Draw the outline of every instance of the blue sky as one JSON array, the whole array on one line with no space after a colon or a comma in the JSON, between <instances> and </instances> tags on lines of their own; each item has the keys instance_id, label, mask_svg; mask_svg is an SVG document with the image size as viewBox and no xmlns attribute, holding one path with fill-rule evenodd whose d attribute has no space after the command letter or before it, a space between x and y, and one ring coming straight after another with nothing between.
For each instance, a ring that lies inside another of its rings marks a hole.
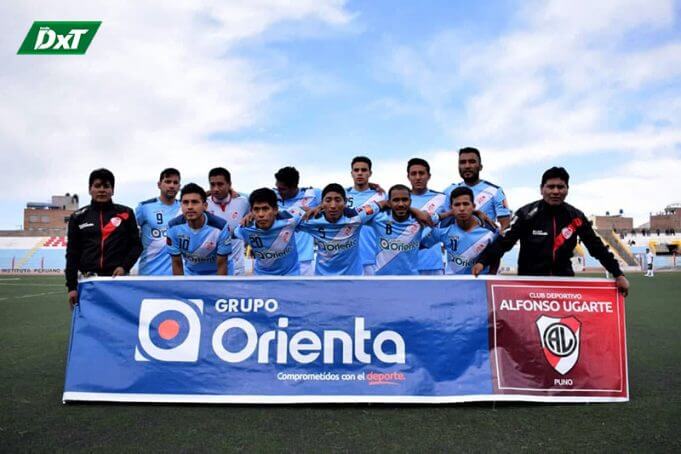
<instances>
[{"instance_id":1,"label":"blue sky","mask_svg":"<svg viewBox=\"0 0 681 454\"><path fill-rule=\"evenodd\" d=\"M573 176L569 201L589 214L622 209L642 224L649 213L681 199L681 10L679 2L662 0L576 1L505 1L495 2L297 1L264 0L244 2L86 2L24 2L0 6L0 23L7 32L0 43L2 66L0 73L0 166L5 169L6 187L16 188L0 195L3 210L0 229L16 228L22 221L22 210L26 201L47 201L50 195L68 192L85 195L87 176L91 168L107 166L117 174L116 201L131 205L155 195L158 171L167 166L179 167L184 180L205 184L207 170L218 165L231 169L236 188L244 192L273 183L272 174L280 167L293 164L301 171L303 184L322 186L331 181L349 185L349 160L361 153L374 159L374 179L386 187L405 180L404 166L410 157L424 157L433 165L432 188L439 190L457 180L456 149L474 145L483 152L483 177L503 186L513 208L537 199L540 174L551 165L565 165ZM84 57L19 56L15 53L33 20L103 20L88 53Z\"/></svg>"}]
</instances>

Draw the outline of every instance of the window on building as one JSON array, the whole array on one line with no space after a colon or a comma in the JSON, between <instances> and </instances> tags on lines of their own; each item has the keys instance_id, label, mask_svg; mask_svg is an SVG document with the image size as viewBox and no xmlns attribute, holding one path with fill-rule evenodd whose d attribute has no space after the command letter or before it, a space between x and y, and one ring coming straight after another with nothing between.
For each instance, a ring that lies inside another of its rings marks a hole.
<instances>
[{"instance_id":1,"label":"window on building","mask_svg":"<svg viewBox=\"0 0 681 454\"><path fill-rule=\"evenodd\" d=\"M41 218L41 222L44 223L50 223L50 217L48 216L42 216Z\"/></svg>"},{"instance_id":2,"label":"window on building","mask_svg":"<svg viewBox=\"0 0 681 454\"><path fill-rule=\"evenodd\" d=\"M39 222L39 216L35 215L30 215L29 218L29 222L34 223Z\"/></svg>"}]
</instances>

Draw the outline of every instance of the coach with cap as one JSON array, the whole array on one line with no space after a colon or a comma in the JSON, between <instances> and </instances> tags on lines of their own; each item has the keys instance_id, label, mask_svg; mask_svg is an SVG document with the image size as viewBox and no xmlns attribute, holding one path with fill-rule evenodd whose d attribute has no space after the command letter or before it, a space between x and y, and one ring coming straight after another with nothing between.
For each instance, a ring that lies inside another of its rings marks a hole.
<instances>
[{"instance_id":1,"label":"coach with cap","mask_svg":"<svg viewBox=\"0 0 681 454\"><path fill-rule=\"evenodd\" d=\"M590 223L581 211L565 202L569 185L569 174L563 167L552 167L543 174L540 188L542 199L526 205L517 210L509 228L504 236L499 236L481 255L471 271L476 277L488 265L512 248L515 243L520 239L520 249L518 261L518 274L537 276L574 276L571 260L578 236L592 256L599 260L606 270L616 278L616 285L622 294L628 295L629 283L615 258L595 233Z\"/></svg>"}]
</instances>

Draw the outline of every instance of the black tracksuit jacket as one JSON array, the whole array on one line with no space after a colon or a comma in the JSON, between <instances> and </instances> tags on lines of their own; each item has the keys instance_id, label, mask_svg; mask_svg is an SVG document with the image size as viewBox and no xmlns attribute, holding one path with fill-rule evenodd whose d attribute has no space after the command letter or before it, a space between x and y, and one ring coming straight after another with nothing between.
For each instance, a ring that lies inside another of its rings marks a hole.
<instances>
[{"instance_id":1,"label":"black tracksuit jacket","mask_svg":"<svg viewBox=\"0 0 681 454\"><path fill-rule=\"evenodd\" d=\"M77 286L77 279L78 271L85 273L95 273L102 276L110 276L117 267L122 266L128 273L135 263L143 250L138 228L133 210L128 207L110 202L102 204L93 201L91 205L82 208L71 215L68 225L68 238L66 254L66 285L69 290L75 290Z\"/></svg>"},{"instance_id":2,"label":"black tracksuit jacket","mask_svg":"<svg viewBox=\"0 0 681 454\"><path fill-rule=\"evenodd\" d=\"M590 253L594 257L615 277L623 274L617 261L593 230L591 224L581 211L566 203L554 207L541 200L523 206L517 210L509 228L503 236L498 237L481 255L477 262L487 265L495 259L499 259L504 253L511 249L516 242L520 239L520 249L518 261L518 275L553 276L575 276L570 260L579 237Z\"/></svg>"}]
</instances>

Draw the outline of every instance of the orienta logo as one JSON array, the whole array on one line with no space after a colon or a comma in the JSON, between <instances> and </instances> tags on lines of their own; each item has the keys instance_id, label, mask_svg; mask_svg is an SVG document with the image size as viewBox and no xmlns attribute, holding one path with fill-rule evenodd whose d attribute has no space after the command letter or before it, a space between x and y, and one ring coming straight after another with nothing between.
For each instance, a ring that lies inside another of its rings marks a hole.
<instances>
[{"instance_id":1,"label":"orienta logo","mask_svg":"<svg viewBox=\"0 0 681 454\"><path fill-rule=\"evenodd\" d=\"M35 21L31 27L17 54L67 54L80 55L85 54L102 21L71 21L67 22L45 21Z\"/></svg>"}]
</instances>

